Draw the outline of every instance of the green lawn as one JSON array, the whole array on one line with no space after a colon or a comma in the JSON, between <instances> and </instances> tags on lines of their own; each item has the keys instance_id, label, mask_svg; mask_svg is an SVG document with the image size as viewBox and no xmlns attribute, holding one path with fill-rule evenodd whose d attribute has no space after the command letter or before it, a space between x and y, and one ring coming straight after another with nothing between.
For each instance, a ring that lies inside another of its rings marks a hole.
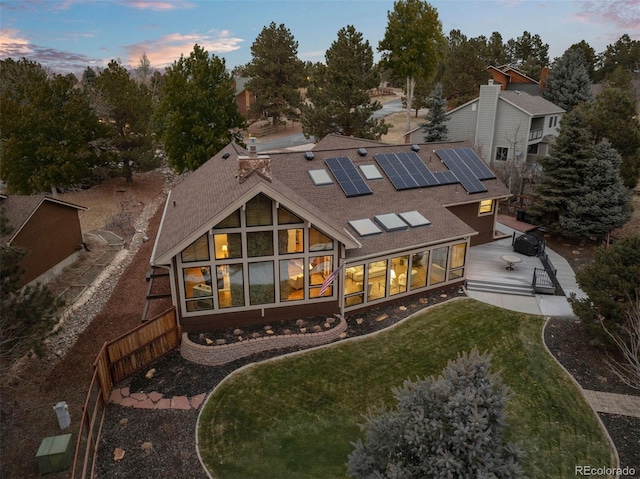
<instances>
[{"instance_id":1,"label":"green lawn","mask_svg":"<svg viewBox=\"0 0 640 479\"><path fill-rule=\"evenodd\" d=\"M434 307L382 333L291 357L256 365L231 376L219 386L203 408L197 433L201 455L216 478L224 479L346 478L346 462L354 441L362 434L358 426L369 405L392 404L392 389L406 379L436 374L460 351L469 351L473 346L493 354L492 370L501 370L504 381L516 395L509 401L507 440L519 442L528 454L524 464L527 476L535 479L573 477L575 465L613 466L610 448L591 410L572 381L546 352L541 341L543 318L508 311L465 298Z\"/></svg>"}]
</instances>

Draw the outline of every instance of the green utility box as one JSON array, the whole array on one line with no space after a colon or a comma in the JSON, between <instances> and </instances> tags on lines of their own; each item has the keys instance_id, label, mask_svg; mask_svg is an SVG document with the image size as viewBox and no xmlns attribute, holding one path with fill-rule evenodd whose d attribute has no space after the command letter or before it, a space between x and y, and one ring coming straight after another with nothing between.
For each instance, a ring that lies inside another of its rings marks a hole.
<instances>
[{"instance_id":1,"label":"green utility box","mask_svg":"<svg viewBox=\"0 0 640 479\"><path fill-rule=\"evenodd\" d=\"M66 434L44 438L41 443L36 455L40 474L45 474L64 471L70 468L72 456L72 445L71 438L72 434Z\"/></svg>"}]
</instances>

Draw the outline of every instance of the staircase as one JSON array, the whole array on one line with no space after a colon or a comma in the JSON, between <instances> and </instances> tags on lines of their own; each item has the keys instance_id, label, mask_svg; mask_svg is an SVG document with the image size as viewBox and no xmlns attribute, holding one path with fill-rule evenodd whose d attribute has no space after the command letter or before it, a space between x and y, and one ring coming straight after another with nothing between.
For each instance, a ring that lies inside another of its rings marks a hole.
<instances>
[{"instance_id":1,"label":"staircase","mask_svg":"<svg viewBox=\"0 0 640 479\"><path fill-rule=\"evenodd\" d=\"M476 280L466 279L466 289L472 291L497 293L502 294L507 294L525 296L535 296L534 291L532 286L524 283L504 283L481 280Z\"/></svg>"}]
</instances>

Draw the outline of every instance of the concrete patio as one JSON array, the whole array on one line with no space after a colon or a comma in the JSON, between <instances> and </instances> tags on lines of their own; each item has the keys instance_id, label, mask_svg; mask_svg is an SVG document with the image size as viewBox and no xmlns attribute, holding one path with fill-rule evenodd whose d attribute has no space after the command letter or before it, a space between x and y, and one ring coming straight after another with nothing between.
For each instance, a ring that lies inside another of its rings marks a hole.
<instances>
[{"instance_id":1,"label":"concrete patio","mask_svg":"<svg viewBox=\"0 0 640 479\"><path fill-rule=\"evenodd\" d=\"M528 256L514 252L512 246L512 236L515 230L516 236L523 233L498 222L497 229L509 237L478 246L473 247L468 251L466 277L468 282L467 293L469 297L510 310L532 314L548 316L575 316L567 299L573 292L579 297L585 297L576 282L574 273L568 262L562 257L548 248L545 250L557 272L557 278L566 296L559 296L543 294L534 294L531 286L535 267L543 269L540 258ZM516 263L513 271L506 270L507 262L500 257L510 255L520 258L520 262Z\"/></svg>"}]
</instances>

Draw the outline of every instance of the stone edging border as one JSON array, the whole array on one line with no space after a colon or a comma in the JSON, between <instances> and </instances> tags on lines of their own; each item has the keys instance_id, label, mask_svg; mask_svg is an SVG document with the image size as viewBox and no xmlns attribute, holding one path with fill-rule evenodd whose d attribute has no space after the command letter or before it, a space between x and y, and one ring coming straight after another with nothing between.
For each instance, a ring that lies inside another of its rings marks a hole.
<instances>
[{"instance_id":1,"label":"stone edging border","mask_svg":"<svg viewBox=\"0 0 640 479\"><path fill-rule=\"evenodd\" d=\"M339 324L328 330L315 333L306 333L282 335L278 335L256 338L229 344L208 346L194 343L188 337L188 333L183 333L180 348L180 353L183 358L194 363L210 366L218 366L254 354L270 350L291 347L308 347L319 346L333 341L339 338L346 338L347 323L344 317L336 315L339 319Z\"/></svg>"},{"instance_id":2,"label":"stone edging border","mask_svg":"<svg viewBox=\"0 0 640 479\"><path fill-rule=\"evenodd\" d=\"M542 343L546 351L556 363L567 375L579 390L583 398L592 410L602 431L603 431L613 452L612 454L612 458L615 462L615 468L620 468L620 461L618 452L614 442L596 410L586 396L583 388L568 370L560 362L551 352L548 347L545 340L545 332L547 325L551 318L551 316L546 316L541 333L541 337ZM615 477L619 477L617 474Z\"/></svg>"}]
</instances>

